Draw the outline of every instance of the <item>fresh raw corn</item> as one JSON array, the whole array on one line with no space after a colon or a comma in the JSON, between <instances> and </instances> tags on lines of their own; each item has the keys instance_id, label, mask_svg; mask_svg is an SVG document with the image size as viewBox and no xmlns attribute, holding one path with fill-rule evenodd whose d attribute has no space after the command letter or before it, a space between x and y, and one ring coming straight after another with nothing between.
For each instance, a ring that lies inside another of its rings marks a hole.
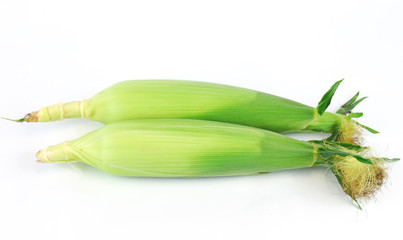
<instances>
[{"instance_id":1,"label":"fresh raw corn","mask_svg":"<svg viewBox=\"0 0 403 240\"><path fill-rule=\"evenodd\" d=\"M257 128L226 123L198 120L176 119L151 119L149 120L134 120L111 123L80 138L49 147L38 152L36 156L39 162L53 163L60 162L80 161L91 165L107 173L123 176L154 177L199 177L245 175L257 174L286 169L309 167L319 165L327 165L337 177L345 192L354 198L371 195L382 185L385 173L381 159L372 160L363 157L358 154L363 148L354 144L325 141L315 141L307 142L294 139L269 131Z\"/></svg>"},{"instance_id":2,"label":"fresh raw corn","mask_svg":"<svg viewBox=\"0 0 403 240\"><path fill-rule=\"evenodd\" d=\"M361 126L350 118L362 116L362 114L354 113L346 116L362 99L356 101L358 94L348 102L336 113L325 112L335 92L341 81L339 81L324 95L317 108L312 107L287 99L261 92L237 87L211 83L191 81L165 80L133 80L118 83L102 91L89 99L45 107L35 112L28 114L22 119L15 121L26 122L42 122L57 121L69 118L84 118L105 123L110 123L124 120L143 119L197 119L233 123L261 128L280 133L293 132L322 132L333 133L331 140L341 140L345 142L358 143Z\"/></svg>"}]
</instances>

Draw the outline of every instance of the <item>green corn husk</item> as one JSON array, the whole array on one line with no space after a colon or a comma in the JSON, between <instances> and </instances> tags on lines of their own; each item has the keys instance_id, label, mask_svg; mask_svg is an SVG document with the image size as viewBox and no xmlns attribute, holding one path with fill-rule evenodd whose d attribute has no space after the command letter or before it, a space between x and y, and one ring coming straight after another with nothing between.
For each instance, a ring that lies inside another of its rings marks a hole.
<instances>
[{"instance_id":1,"label":"green corn husk","mask_svg":"<svg viewBox=\"0 0 403 240\"><path fill-rule=\"evenodd\" d=\"M334 93L341 81L336 82L324 96L316 109L312 107L287 99L261 92L242 88L212 83L189 81L167 80L132 80L118 83L102 91L91 98L86 100L54 105L32 113L17 121L25 122L42 122L57 121L69 118L77 118L81 117L104 123L110 123L124 120L143 119L197 119L233 123L261 128L280 133L295 132L322 132L333 133L331 140L336 140L346 142L359 143L359 135L361 127L350 118L363 115L351 114L345 117L362 99L356 101L357 95L343 106L337 113L324 112L330 103Z\"/></svg>"},{"instance_id":2,"label":"green corn husk","mask_svg":"<svg viewBox=\"0 0 403 240\"><path fill-rule=\"evenodd\" d=\"M308 142L296 140L267 130L232 124L199 120L171 119L153 119L149 120L135 120L112 123L75 140L62 143L37 152L38 161L51 163L60 162L80 161L91 165L107 173L123 176L154 177L202 177L258 174L287 169L309 167L320 165L327 165L337 177L345 192L353 198L370 195L380 187L385 176L382 159L370 159L360 156L361 147L353 144L324 141L316 141Z\"/></svg>"}]
</instances>

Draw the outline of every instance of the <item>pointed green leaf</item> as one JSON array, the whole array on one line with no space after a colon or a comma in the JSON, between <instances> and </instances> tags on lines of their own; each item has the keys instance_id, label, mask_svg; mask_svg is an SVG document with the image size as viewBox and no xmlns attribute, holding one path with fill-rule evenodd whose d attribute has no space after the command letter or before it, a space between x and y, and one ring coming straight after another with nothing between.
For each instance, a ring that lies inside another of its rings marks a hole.
<instances>
[{"instance_id":1,"label":"pointed green leaf","mask_svg":"<svg viewBox=\"0 0 403 240\"><path fill-rule=\"evenodd\" d=\"M359 94L359 92L355 95L348 101L343 105L340 108L336 113L343 115L347 115L349 113L360 103L365 99L368 97L364 97L356 101L357 98Z\"/></svg>"},{"instance_id":2,"label":"pointed green leaf","mask_svg":"<svg viewBox=\"0 0 403 240\"><path fill-rule=\"evenodd\" d=\"M333 164L329 163L328 164L328 165L330 169L335 176L338 181L338 182L342 187L342 180L340 175L342 174L338 171L337 171L333 168Z\"/></svg>"},{"instance_id":3,"label":"pointed green leaf","mask_svg":"<svg viewBox=\"0 0 403 240\"><path fill-rule=\"evenodd\" d=\"M352 104L350 106L350 110L349 108L350 111L354 109L357 105L367 98L369 97L364 97L358 100Z\"/></svg>"},{"instance_id":4,"label":"pointed green leaf","mask_svg":"<svg viewBox=\"0 0 403 240\"><path fill-rule=\"evenodd\" d=\"M363 113L359 112L357 113L352 113L347 116L347 120L348 118L349 120L353 118L359 118L363 116Z\"/></svg>"},{"instance_id":5,"label":"pointed green leaf","mask_svg":"<svg viewBox=\"0 0 403 240\"><path fill-rule=\"evenodd\" d=\"M335 129L332 133L331 136L326 139L326 141L333 141L337 140L338 137L340 133L339 134L339 129Z\"/></svg>"},{"instance_id":6,"label":"pointed green leaf","mask_svg":"<svg viewBox=\"0 0 403 240\"><path fill-rule=\"evenodd\" d=\"M328 160L331 157L337 155L342 157L351 156L355 158L357 160L363 163L373 165L373 162L369 159L363 157L359 155L347 152L344 151L339 149L333 145L327 145L318 149L317 153L319 157L320 157L324 160Z\"/></svg>"},{"instance_id":7,"label":"pointed green leaf","mask_svg":"<svg viewBox=\"0 0 403 240\"><path fill-rule=\"evenodd\" d=\"M309 142L321 145L323 147L330 146L336 148L336 149L340 147L345 148L351 150L360 151L368 148L363 146L357 145L351 143L332 141L330 141L326 139L327 140L310 140Z\"/></svg>"},{"instance_id":8,"label":"pointed green leaf","mask_svg":"<svg viewBox=\"0 0 403 240\"><path fill-rule=\"evenodd\" d=\"M367 147L359 146L361 145L357 145L350 143L340 142L336 142L333 144L337 144L337 145L348 149L351 150L359 151L367 149Z\"/></svg>"},{"instance_id":9,"label":"pointed green leaf","mask_svg":"<svg viewBox=\"0 0 403 240\"><path fill-rule=\"evenodd\" d=\"M358 97L360 93L361 92L357 92L353 97L340 107L343 108L345 108L350 105L353 104Z\"/></svg>"},{"instance_id":10,"label":"pointed green leaf","mask_svg":"<svg viewBox=\"0 0 403 240\"><path fill-rule=\"evenodd\" d=\"M335 155L336 154L334 154L330 152L324 151L322 152L318 152L319 157L325 160L326 160Z\"/></svg>"},{"instance_id":11,"label":"pointed green leaf","mask_svg":"<svg viewBox=\"0 0 403 240\"><path fill-rule=\"evenodd\" d=\"M340 186L342 187L343 191L345 191L346 192L348 196L350 196L352 200L356 203L359 209L362 210L361 206L356 198L352 195L347 193L343 186L341 175L341 172L339 171L335 172L337 171L334 169L332 164L330 163L328 163L328 165L330 169L336 178Z\"/></svg>"},{"instance_id":12,"label":"pointed green leaf","mask_svg":"<svg viewBox=\"0 0 403 240\"><path fill-rule=\"evenodd\" d=\"M382 158L383 160L391 162L398 161L401 159L399 158L391 158L393 159L386 158Z\"/></svg>"},{"instance_id":13,"label":"pointed green leaf","mask_svg":"<svg viewBox=\"0 0 403 240\"><path fill-rule=\"evenodd\" d=\"M359 123L357 123L357 124L365 129L370 132L374 134L380 133L379 132L369 127Z\"/></svg>"},{"instance_id":14,"label":"pointed green leaf","mask_svg":"<svg viewBox=\"0 0 403 240\"><path fill-rule=\"evenodd\" d=\"M330 104L335 92L340 84L344 79L337 81L323 96L319 103L318 104L317 108L316 108L319 115L322 115L326 110Z\"/></svg>"},{"instance_id":15,"label":"pointed green leaf","mask_svg":"<svg viewBox=\"0 0 403 240\"><path fill-rule=\"evenodd\" d=\"M351 154L350 156L352 156L362 163L373 165L374 165L372 161L370 159L364 158L358 155Z\"/></svg>"},{"instance_id":16,"label":"pointed green leaf","mask_svg":"<svg viewBox=\"0 0 403 240\"><path fill-rule=\"evenodd\" d=\"M361 206L355 197L351 196L350 196L357 205L357 206L361 211L362 209L362 207Z\"/></svg>"}]
</instances>

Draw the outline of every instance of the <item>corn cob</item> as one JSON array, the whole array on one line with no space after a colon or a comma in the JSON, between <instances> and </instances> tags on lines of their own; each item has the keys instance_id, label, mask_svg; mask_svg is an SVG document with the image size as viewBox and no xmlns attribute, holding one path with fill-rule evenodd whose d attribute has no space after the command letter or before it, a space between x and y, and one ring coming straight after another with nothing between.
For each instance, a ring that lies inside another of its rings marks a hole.
<instances>
[{"instance_id":1,"label":"corn cob","mask_svg":"<svg viewBox=\"0 0 403 240\"><path fill-rule=\"evenodd\" d=\"M336 113L324 112L330 103L334 93L342 80L336 82L328 92L324 95L317 108L312 107L287 99L265 93L247 89L225 85L201 82L169 80L132 80L118 83L97 94L90 99L45 107L24 117L20 122L42 122L57 121L69 118L77 118L81 117L104 123L110 123L124 120L143 119L195 119L225 122L256 127L265 129L280 133L295 132L321 132L334 133L330 139L358 144L361 126L350 118L363 116L359 113L354 113L346 116L362 99L356 101L358 94L348 102ZM367 127L372 132L377 132Z\"/></svg>"},{"instance_id":2,"label":"corn cob","mask_svg":"<svg viewBox=\"0 0 403 240\"><path fill-rule=\"evenodd\" d=\"M347 143L324 141L317 141L305 142L294 139L266 130L245 126L211 121L178 119L153 119L149 120L134 120L112 123L73 141L68 141L39 151L36 156L39 162L53 163L60 162L80 161L91 165L107 173L122 176L155 177L202 177L258 174L287 169L308 167L320 165L327 165L337 177L345 192L353 198L371 195L382 185L385 173L381 159L367 159L358 154L362 147Z\"/></svg>"}]
</instances>

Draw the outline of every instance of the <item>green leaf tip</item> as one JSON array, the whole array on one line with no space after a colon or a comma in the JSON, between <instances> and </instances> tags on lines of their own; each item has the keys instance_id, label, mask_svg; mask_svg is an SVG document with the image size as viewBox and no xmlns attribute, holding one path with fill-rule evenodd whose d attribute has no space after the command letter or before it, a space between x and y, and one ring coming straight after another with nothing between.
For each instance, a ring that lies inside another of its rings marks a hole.
<instances>
[{"instance_id":1,"label":"green leaf tip","mask_svg":"<svg viewBox=\"0 0 403 240\"><path fill-rule=\"evenodd\" d=\"M319 102L317 108L316 108L319 115L322 115L326 110L330 104L333 97L337 89L340 84L344 79L342 79L333 84L332 86L323 96L322 98Z\"/></svg>"},{"instance_id":2,"label":"green leaf tip","mask_svg":"<svg viewBox=\"0 0 403 240\"><path fill-rule=\"evenodd\" d=\"M341 106L343 107L353 104L358 97L360 93L361 92L357 92L352 98L343 105Z\"/></svg>"},{"instance_id":3,"label":"green leaf tip","mask_svg":"<svg viewBox=\"0 0 403 240\"><path fill-rule=\"evenodd\" d=\"M357 124L371 133L376 134L380 133L380 132L369 127L359 123L357 123Z\"/></svg>"},{"instance_id":4,"label":"green leaf tip","mask_svg":"<svg viewBox=\"0 0 403 240\"><path fill-rule=\"evenodd\" d=\"M363 210L361 206L356 198L352 196L350 196L352 199L356 204L359 209L359 210Z\"/></svg>"},{"instance_id":5,"label":"green leaf tip","mask_svg":"<svg viewBox=\"0 0 403 240\"><path fill-rule=\"evenodd\" d=\"M359 209L362 210L362 208L357 199L352 192L348 193L348 189L345 189L345 187L343 187L343 184L344 186L341 174L342 175L341 171L333 168L333 164L328 162L327 164L329 167L329 168L336 178L339 184L342 188L347 194L356 204Z\"/></svg>"},{"instance_id":6,"label":"green leaf tip","mask_svg":"<svg viewBox=\"0 0 403 240\"><path fill-rule=\"evenodd\" d=\"M319 157L326 161L332 161L330 157L337 156L345 157L349 156L353 157L358 161L362 163L367 164L374 165L374 164L371 159L365 158L357 154L349 152L348 150L352 150L358 152L366 148L356 145L348 143L338 142L329 141L323 140L325 141L312 141L312 143L320 144L320 148L319 148L317 153Z\"/></svg>"},{"instance_id":7,"label":"green leaf tip","mask_svg":"<svg viewBox=\"0 0 403 240\"><path fill-rule=\"evenodd\" d=\"M373 164L372 160L365 158L355 154L351 154L349 155L355 158L362 163L367 164L374 165L374 162Z\"/></svg>"},{"instance_id":8,"label":"green leaf tip","mask_svg":"<svg viewBox=\"0 0 403 240\"><path fill-rule=\"evenodd\" d=\"M354 154L340 150L336 149L329 148L325 148L320 151L319 150L318 154L321 158L327 160L331 157L336 156L346 157L349 156L353 157L360 162L366 164L374 165L374 164L371 160L360 156L356 154Z\"/></svg>"},{"instance_id":9,"label":"green leaf tip","mask_svg":"<svg viewBox=\"0 0 403 240\"><path fill-rule=\"evenodd\" d=\"M385 161L391 162L400 161L400 158L395 158L389 159L391 158L387 158L383 157L385 158L381 158Z\"/></svg>"},{"instance_id":10,"label":"green leaf tip","mask_svg":"<svg viewBox=\"0 0 403 240\"><path fill-rule=\"evenodd\" d=\"M351 143L334 141L330 141L326 139L327 140L311 140L308 142L319 144L323 146L329 146L337 149L338 148L344 148L349 150L358 151L358 152L369 148L367 147L358 145Z\"/></svg>"},{"instance_id":11,"label":"green leaf tip","mask_svg":"<svg viewBox=\"0 0 403 240\"><path fill-rule=\"evenodd\" d=\"M363 116L363 113L359 112L355 113L352 113L347 116L348 121L349 120L353 118L359 118Z\"/></svg>"},{"instance_id":12,"label":"green leaf tip","mask_svg":"<svg viewBox=\"0 0 403 240\"><path fill-rule=\"evenodd\" d=\"M357 100L358 97L360 92L356 92L358 93L353 96L353 97L340 107L340 109L335 112L342 115L345 115L350 114L353 109L360 103L365 99L368 97L364 97Z\"/></svg>"},{"instance_id":13,"label":"green leaf tip","mask_svg":"<svg viewBox=\"0 0 403 240\"><path fill-rule=\"evenodd\" d=\"M12 119L1 117L0 118L8 121L19 122L25 122L25 117L20 119Z\"/></svg>"}]
</instances>

